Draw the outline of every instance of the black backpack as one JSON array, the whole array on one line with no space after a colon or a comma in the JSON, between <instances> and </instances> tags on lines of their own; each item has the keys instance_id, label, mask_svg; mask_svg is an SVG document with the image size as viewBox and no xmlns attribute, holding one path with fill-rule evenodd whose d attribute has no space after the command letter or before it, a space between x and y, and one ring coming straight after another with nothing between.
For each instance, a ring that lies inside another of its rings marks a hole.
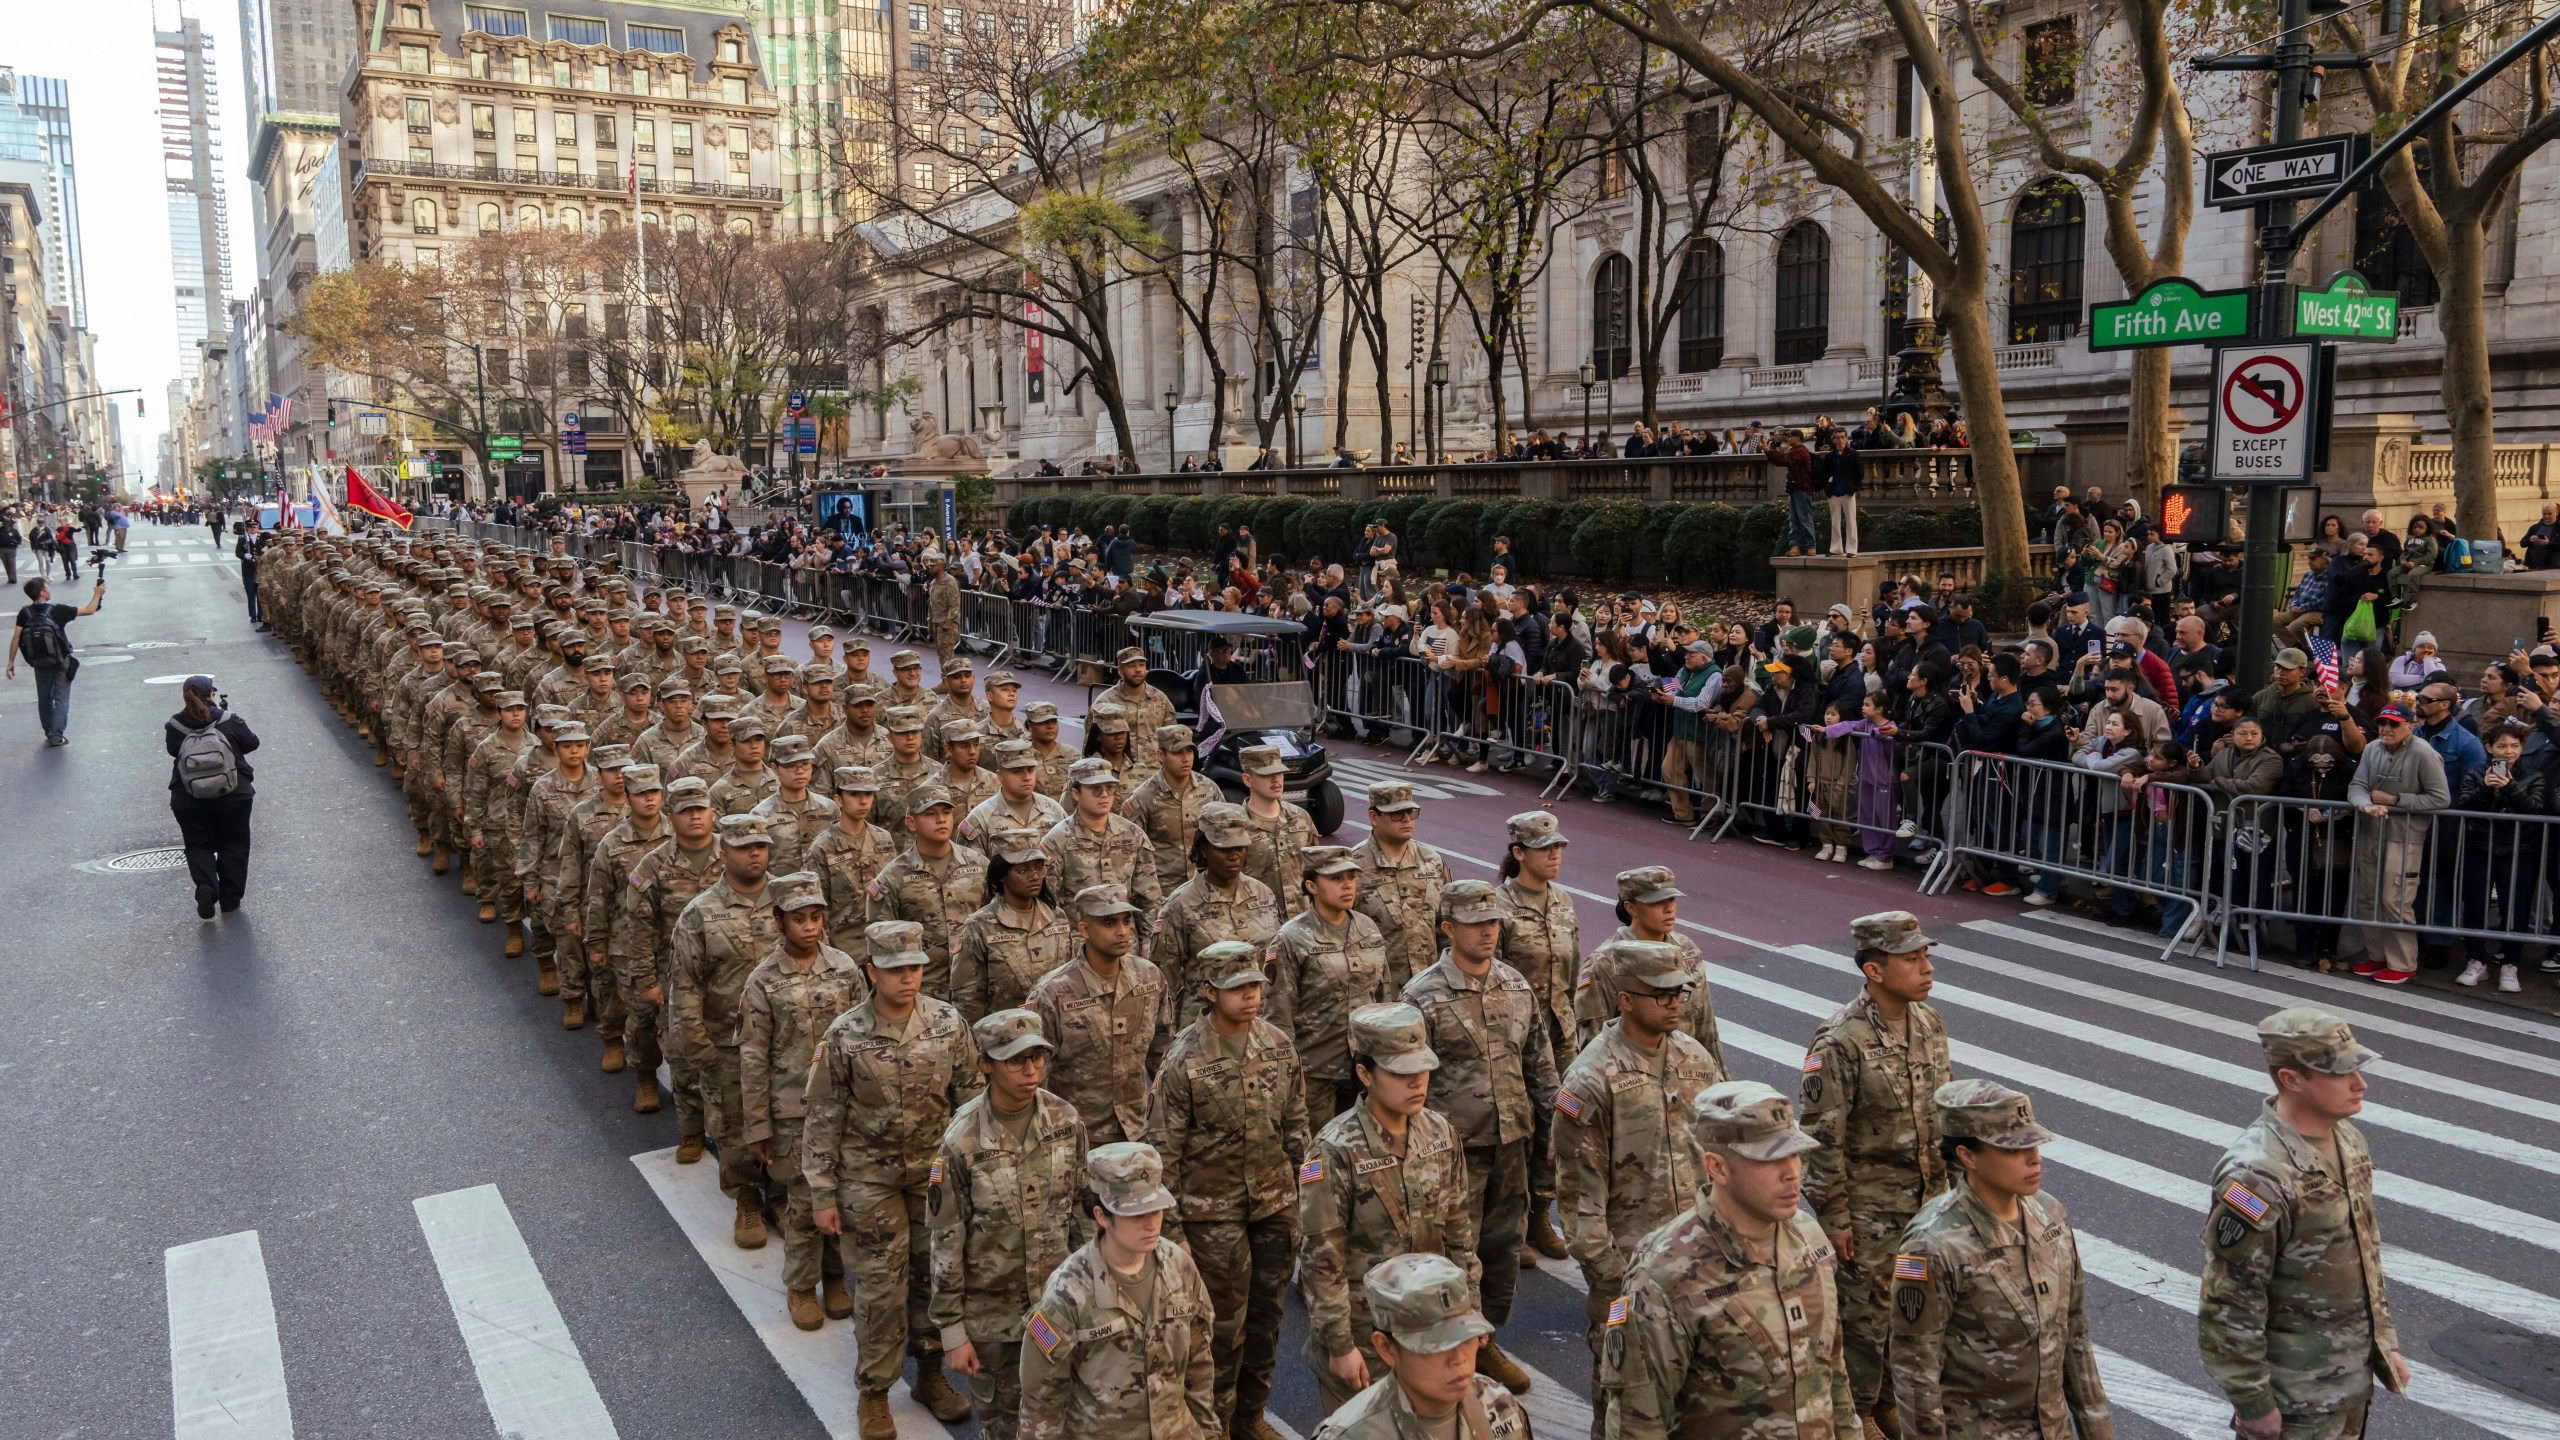
<instances>
[{"instance_id":1,"label":"black backpack","mask_svg":"<svg viewBox=\"0 0 2560 1440\"><path fill-rule=\"evenodd\" d=\"M29 665L38 669L62 668L68 663L70 654L68 639L58 623L47 615L30 623L22 620L19 642L19 652Z\"/></svg>"}]
</instances>

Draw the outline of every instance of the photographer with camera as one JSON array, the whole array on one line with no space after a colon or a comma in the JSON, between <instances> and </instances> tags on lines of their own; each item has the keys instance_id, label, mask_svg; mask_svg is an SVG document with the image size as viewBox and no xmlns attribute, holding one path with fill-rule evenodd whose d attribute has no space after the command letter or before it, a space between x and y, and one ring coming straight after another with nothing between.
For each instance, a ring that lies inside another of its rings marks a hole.
<instances>
[{"instance_id":1,"label":"photographer with camera","mask_svg":"<svg viewBox=\"0 0 2560 1440\"><path fill-rule=\"evenodd\" d=\"M242 719L230 713L211 676L194 675L182 684L183 709L166 722L163 739L174 762L170 781L171 807L179 826L199 917L211 919L218 903L223 914L236 911L244 894L251 841L250 825L254 772L244 757L257 749L261 741Z\"/></svg>"},{"instance_id":2,"label":"photographer with camera","mask_svg":"<svg viewBox=\"0 0 2560 1440\"><path fill-rule=\"evenodd\" d=\"M104 568L99 568L90 602L80 608L50 603L50 586L44 578L29 579L22 588L31 602L19 611L7 654L5 677L14 679L19 659L24 658L34 672L38 716L49 746L67 746L69 687L79 668L67 632L67 622L95 613L103 602Z\"/></svg>"}]
</instances>

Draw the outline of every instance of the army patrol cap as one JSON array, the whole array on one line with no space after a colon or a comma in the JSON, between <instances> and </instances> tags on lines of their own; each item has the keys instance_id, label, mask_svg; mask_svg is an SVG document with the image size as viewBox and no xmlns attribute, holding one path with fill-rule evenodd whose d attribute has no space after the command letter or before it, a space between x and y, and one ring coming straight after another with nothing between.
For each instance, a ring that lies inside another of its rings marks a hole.
<instances>
[{"instance_id":1,"label":"army patrol cap","mask_svg":"<svg viewBox=\"0 0 2560 1440\"><path fill-rule=\"evenodd\" d=\"M1426 1251L1398 1254L1372 1267L1363 1282L1373 1321L1402 1348L1422 1355L1449 1351L1471 1338L1491 1336L1496 1330L1473 1304L1465 1271L1441 1254Z\"/></svg>"},{"instance_id":2,"label":"army patrol cap","mask_svg":"<svg viewBox=\"0 0 2560 1440\"><path fill-rule=\"evenodd\" d=\"M416 642L417 646L420 650L442 650L447 643L443 636L420 624L413 624L408 628L413 632L421 632Z\"/></svg>"},{"instance_id":3,"label":"army patrol cap","mask_svg":"<svg viewBox=\"0 0 2560 1440\"><path fill-rule=\"evenodd\" d=\"M883 727L890 733L914 733L924 730L923 712L916 706L895 706L885 711L882 717Z\"/></svg>"},{"instance_id":4,"label":"army patrol cap","mask_svg":"<svg viewBox=\"0 0 2560 1440\"><path fill-rule=\"evenodd\" d=\"M1193 731L1189 726L1178 723L1169 723L1156 727L1154 737L1160 751L1172 751L1192 748L1196 742Z\"/></svg>"},{"instance_id":5,"label":"army patrol cap","mask_svg":"<svg viewBox=\"0 0 2560 1440\"><path fill-rule=\"evenodd\" d=\"M735 621L738 613L736 607L726 604L721 604L713 607L713 617L715 621L720 620Z\"/></svg>"},{"instance_id":6,"label":"army patrol cap","mask_svg":"<svg viewBox=\"0 0 2560 1440\"><path fill-rule=\"evenodd\" d=\"M1250 943L1236 940L1213 942L1200 950L1194 961L1202 983L1219 990L1232 989L1248 983L1267 983L1267 975L1260 965L1260 950Z\"/></svg>"},{"instance_id":7,"label":"army patrol cap","mask_svg":"<svg viewBox=\"0 0 2560 1440\"><path fill-rule=\"evenodd\" d=\"M797 674L800 664L783 655L773 655L765 658L762 662L763 673L769 676L780 674Z\"/></svg>"},{"instance_id":8,"label":"army patrol cap","mask_svg":"<svg viewBox=\"0 0 2560 1440\"><path fill-rule=\"evenodd\" d=\"M1116 884L1104 884L1085 887L1077 892L1074 898L1074 911L1080 918L1097 919L1120 914L1138 915L1143 913L1142 908L1129 901L1127 887Z\"/></svg>"},{"instance_id":9,"label":"army patrol cap","mask_svg":"<svg viewBox=\"0 0 2560 1440\"><path fill-rule=\"evenodd\" d=\"M1551 848L1569 843L1561 833L1560 823L1555 815L1546 811L1531 811L1513 815L1505 821L1509 845L1532 849Z\"/></svg>"},{"instance_id":10,"label":"army patrol cap","mask_svg":"<svg viewBox=\"0 0 2560 1440\"><path fill-rule=\"evenodd\" d=\"M911 921L883 921L867 925L864 935L868 963L879 968L922 967L930 962L924 947L924 932L920 923Z\"/></svg>"},{"instance_id":11,"label":"army patrol cap","mask_svg":"<svg viewBox=\"0 0 2560 1440\"><path fill-rule=\"evenodd\" d=\"M1098 756L1077 759L1069 767L1069 780L1071 785L1086 786L1118 785L1119 778L1108 760Z\"/></svg>"},{"instance_id":12,"label":"army patrol cap","mask_svg":"<svg viewBox=\"0 0 2560 1440\"><path fill-rule=\"evenodd\" d=\"M1987 1079L1962 1079L1938 1086L1933 1098L1943 1139L1970 1139L1998 1149L2028 1149L2051 1143L2058 1137L2035 1121L2030 1098L2022 1093Z\"/></svg>"},{"instance_id":13,"label":"army patrol cap","mask_svg":"<svg viewBox=\"0 0 2560 1440\"><path fill-rule=\"evenodd\" d=\"M871 641L866 637L855 635L844 646L844 652L847 656L858 654L868 655L872 649Z\"/></svg>"},{"instance_id":14,"label":"army patrol cap","mask_svg":"<svg viewBox=\"0 0 2560 1440\"><path fill-rule=\"evenodd\" d=\"M716 662L712 667L713 673L718 676L744 675L745 666L743 662L734 656L727 656Z\"/></svg>"},{"instance_id":15,"label":"army patrol cap","mask_svg":"<svg viewBox=\"0 0 2560 1440\"><path fill-rule=\"evenodd\" d=\"M612 674L618 669L612 657L600 654L588 657L583 663L583 671L588 674L603 673Z\"/></svg>"},{"instance_id":16,"label":"army patrol cap","mask_svg":"<svg viewBox=\"0 0 2560 1440\"><path fill-rule=\"evenodd\" d=\"M1790 1103L1776 1090L1757 1081L1725 1081L1710 1087L1698 1096L1693 1107L1693 1127L1699 1144L1726 1149L1753 1161L1776 1161L1822 1147L1820 1142L1797 1126Z\"/></svg>"},{"instance_id":17,"label":"army patrol cap","mask_svg":"<svg viewBox=\"0 0 2560 1440\"><path fill-rule=\"evenodd\" d=\"M1042 831L1029 827L1010 827L995 831L989 838L988 854L1010 865L1017 865L1047 860L1047 853L1042 845Z\"/></svg>"},{"instance_id":18,"label":"army patrol cap","mask_svg":"<svg viewBox=\"0 0 2560 1440\"><path fill-rule=\"evenodd\" d=\"M1672 868L1665 866L1648 866L1620 872L1617 877L1618 898L1622 901L1650 904L1680 898L1685 894L1677 887Z\"/></svg>"},{"instance_id":19,"label":"army patrol cap","mask_svg":"<svg viewBox=\"0 0 2560 1440\"><path fill-rule=\"evenodd\" d=\"M1123 666L1133 663L1144 664L1146 659L1145 652L1140 647L1130 646L1119 650L1115 658L1115 666Z\"/></svg>"},{"instance_id":20,"label":"army patrol cap","mask_svg":"<svg viewBox=\"0 0 2560 1440\"><path fill-rule=\"evenodd\" d=\"M895 652L891 657L892 670L915 668L921 669L922 657L919 652L910 649Z\"/></svg>"},{"instance_id":21,"label":"army patrol cap","mask_svg":"<svg viewBox=\"0 0 2560 1440\"><path fill-rule=\"evenodd\" d=\"M1309 876L1329 876L1359 873L1360 868L1349 847L1329 845L1305 847L1300 853L1303 861L1303 874Z\"/></svg>"},{"instance_id":22,"label":"army patrol cap","mask_svg":"<svg viewBox=\"0 0 2560 1440\"><path fill-rule=\"evenodd\" d=\"M619 689L626 694L637 691L654 689L654 683L647 674L636 670L621 679Z\"/></svg>"},{"instance_id":23,"label":"army patrol cap","mask_svg":"<svg viewBox=\"0 0 2560 1440\"><path fill-rule=\"evenodd\" d=\"M1591 957L1594 973L1618 989L1637 984L1661 991L1695 988L1700 977L1690 969L1687 953L1675 944L1616 938L1596 948Z\"/></svg>"},{"instance_id":24,"label":"army patrol cap","mask_svg":"<svg viewBox=\"0 0 2560 1440\"><path fill-rule=\"evenodd\" d=\"M2355 1073L2380 1057L2357 1042L2347 1022L2332 1013L2313 1006L2297 1006L2274 1013L2258 1023L2257 1031L2266 1062L2272 1068L2290 1068L2318 1074L2342 1075Z\"/></svg>"},{"instance_id":25,"label":"army patrol cap","mask_svg":"<svg viewBox=\"0 0 2560 1440\"><path fill-rule=\"evenodd\" d=\"M992 1012L972 1024L971 1035L980 1055L991 1061L1010 1060L1034 1049L1055 1050L1054 1044L1044 1035L1039 1014L1028 1009L1016 1008Z\"/></svg>"},{"instance_id":26,"label":"army patrol cap","mask_svg":"<svg viewBox=\"0 0 2560 1440\"><path fill-rule=\"evenodd\" d=\"M664 809L671 815L695 808L711 808L708 782L699 776L684 776L665 783L664 790L667 797ZM631 779L626 772L626 789Z\"/></svg>"},{"instance_id":27,"label":"army patrol cap","mask_svg":"<svg viewBox=\"0 0 2560 1440\"><path fill-rule=\"evenodd\" d=\"M942 729L941 738L946 747L953 744L980 743L984 738L975 721L962 721L948 722Z\"/></svg>"},{"instance_id":28,"label":"army patrol cap","mask_svg":"<svg viewBox=\"0 0 2560 1440\"><path fill-rule=\"evenodd\" d=\"M555 744L576 743L590 743L592 737L583 721L569 720L560 722L553 728L553 739Z\"/></svg>"},{"instance_id":29,"label":"army patrol cap","mask_svg":"<svg viewBox=\"0 0 2560 1440\"><path fill-rule=\"evenodd\" d=\"M448 661L456 665L465 665L476 666L483 663L482 657L474 647L466 644L452 647L452 653L447 656Z\"/></svg>"},{"instance_id":30,"label":"army patrol cap","mask_svg":"<svg viewBox=\"0 0 2560 1440\"><path fill-rule=\"evenodd\" d=\"M974 677L974 663L964 656L956 656L941 670L944 678L965 674Z\"/></svg>"},{"instance_id":31,"label":"army patrol cap","mask_svg":"<svg viewBox=\"0 0 2560 1440\"><path fill-rule=\"evenodd\" d=\"M656 689L656 698L661 701L677 698L691 699L694 693L690 685L679 676L670 678Z\"/></svg>"},{"instance_id":32,"label":"army patrol cap","mask_svg":"<svg viewBox=\"0 0 2560 1440\"><path fill-rule=\"evenodd\" d=\"M505 679L495 671L484 671L471 677L471 685L475 695L493 695L501 691L505 685Z\"/></svg>"},{"instance_id":33,"label":"army patrol cap","mask_svg":"<svg viewBox=\"0 0 2560 1440\"><path fill-rule=\"evenodd\" d=\"M1130 726L1126 713L1117 706L1097 706L1089 714L1087 724L1096 734L1123 734L1129 732Z\"/></svg>"},{"instance_id":34,"label":"army patrol cap","mask_svg":"<svg viewBox=\"0 0 2560 1440\"><path fill-rule=\"evenodd\" d=\"M1001 770L1024 769L1036 769L1040 762L1030 742L1022 739L1000 741L993 751L994 768Z\"/></svg>"},{"instance_id":35,"label":"army patrol cap","mask_svg":"<svg viewBox=\"0 0 2560 1440\"><path fill-rule=\"evenodd\" d=\"M1150 1144L1123 1141L1096 1147L1089 1153L1087 1165L1088 1183L1102 1208L1115 1216L1137 1216L1173 1209L1177 1201L1163 1183L1161 1157Z\"/></svg>"},{"instance_id":36,"label":"army patrol cap","mask_svg":"<svg viewBox=\"0 0 2560 1440\"><path fill-rule=\"evenodd\" d=\"M1020 680L1013 672L1005 670L996 670L990 672L984 679L984 688L991 691L1000 688L1019 688Z\"/></svg>"},{"instance_id":37,"label":"army patrol cap","mask_svg":"<svg viewBox=\"0 0 2560 1440\"><path fill-rule=\"evenodd\" d=\"M798 666L798 677L803 685L813 685L821 683L832 684L837 681L837 673L831 665L814 660Z\"/></svg>"},{"instance_id":38,"label":"army patrol cap","mask_svg":"<svg viewBox=\"0 0 2560 1440\"><path fill-rule=\"evenodd\" d=\"M750 716L735 720L732 725L731 738L734 743L770 738L770 729L764 720Z\"/></svg>"},{"instance_id":39,"label":"army patrol cap","mask_svg":"<svg viewBox=\"0 0 2560 1440\"><path fill-rule=\"evenodd\" d=\"M556 704L541 704L534 707L535 722L545 728L555 728L560 724L571 719L574 713L569 707Z\"/></svg>"},{"instance_id":40,"label":"army patrol cap","mask_svg":"<svg viewBox=\"0 0 2560 1440\"><path fill-rule=\"evenodd\" d=\"M677 648L681 654L699 654L708 652L709 641L698 634L686 634L679 639Z\"/></svg>"},{"instance_id":41,"label":"army patrol cap","mask_svg":"<svg viewBox=\"0 0 2560 1440\"><path fill-rule=\"evenodd\" d=\"M528 612L512 616L510 630L534 631L538 633L539 617Z\"/></svg>"},{"instance_id":42,"label":"army patrol cap","mask_svg":"<svg viewBox=\"0 0 2560 1440\"><path fill-rule=\"evenodd\" d=\"M833 779L836 791L840 794L847 792L877 793L881 787L876 771L872 767L858 766L838 766L833 772Z\"/></svg>"},{"instance_id":43,"label":"army patrol cap","mask_svg":"<svg viewBox=\"0 0 2560 1440\"><path fill-rule=\"evenodd\" d=\"M814 748L807 734L794 732L773 741L767 758L770 763L777 765L814 761Z\"/></svg>"},{"instance_id":44,"label":"army patrol cap","mask_svg":"<svg viewBox=\"0 0 2560 1440\"><path fill-rule=\"evenodd\" d=\"M1276 746L1249 746L1239 750L1238 759L1240 771L1248 775L1273 774L1286 774L1287 767Z\"/></svg>"},{"instance_id":45,"label":"army patrol cap","mask_svg":"<svg viewBox=\"0 0 2560 1440\"><path fill-rule=\"evenodd\" d=\"M1438 1069L1441 1061L1429 1045L1426 1021L1418 1007L1401 1001L1366 1005L1352 1011L1349 1018L1350 1052L1370 1059L1381 1069L1394 1074L1416 1074Z\"/></svg>"},{"instance_id":46,"label":"army patrol cap","mask_svg":"<svg viewBox=\"0 0 2560 1440\"><path fill-rule=\"evenodd\" d=\"M1410 784L1402 781L1385 781L1372 784L1366 792L1367 804L1371 811L1382 814L1418 811L1421 807Z\"/></svg>"},{"instance_id":47,"label":"army patrol cap","mask_svg":"<svg viewBox=\"0 0 2560 1440\"><path fill-rule=\"evenodd\" d=\"M823 907L827 904L819 875L803 869L774 879L774 906L779 911L790 911L814 906Z\"/></svg>"},{"instance_id":48,"label":"army patrol cap","mask_svg":"<svg viewBox=\"0 0 2560 1440\"><path fill-rule=\"evenodd\" d=\"M756 845L769 845L773 843L766 816L750 813L738 813L721 817L717 823L720 841L725 847L740 848Z\"/></svg>"},{"instance_id":49,"label":"army patrol cap","mask_svg":"<svg viewBox=\"0 0 2560 1440\"><path fill-rule=\"evenodd\" d=\"M807 632L807 638L813 641L823 639L835 639L836 633L831 626L823 624L811 626Z\"/></svg>"},{"instance_id":50,"label":"army patrol cap","mask_svg":"<svg viewBox=\"0 0 2560 1440\"><path fill-rule=\"evenodd\" d=\"M1025 711L1026 723L1031 724L1059 721L1061 717L1058 708L1052 701L1036 701Z\"/></svg>"},{"instance_id":51,"label":"army patrol cap","mask_svg":"<svg viewBox=\"0 0 2560 1440\"><path fill-rule=\"evenodd\" d=\"M758 624L760 633L780 633L783 627L780 617L772 615L767 615L762 617Z\"/></svg>"},{"instance_id":52,"label":"army patrol cap","mask_svg":"<svg viewBox=\"0 0 2560 1440\"><path fill-rule=\"evenodd\" d=\"M1496 885L1480 880L1460 880L1447 885L1441 893L1439 919L1466 924L1510 919L1512 907Z\"/></svg>"},{"instance_id":53,"label":"army patrol cap","mask_svg":"<svg viewBox=\"0 0 2560 1440\"><path fill-rule=\"evenodd\" d=\"M907 798L907 812L910 817L918 816L934 808L954 808L954 802L946 787L936 781L928 781L911 788Z\"/></svg>"},{"instance_id":54,"label":"army patrol cap","mask_svg":"<svg viewBox=\"0 0 2560 1440\"><path fill-rule=\"evenodd\" d=\"M721 693L714 693L703 700L700 709L700 717L707 722L733 722L737 717L738 701L736 697Z\"/></svg>"},{"instance_id":55,"label":"army patrol cap","mask_svg":"<svg viewBox=\"0 0 2560 1440\"><path fill-rule=\"evenodd\" d=\"M600 770L628 769L635 763L630 746L623 744L611 744L596 747L590 751L589 764Z\"/></svg>"},{"instance_id":56,"label":"army patrol cap","mask_svg":"<svg viewBox=\"0 0 2560 1440\"><path fill-rule=\"evenodd\" d=\"M1906 954L1926 948L1935 942L1921 930L1920 922L1911 912L1896 910L1875 913L1860 917L1850 922L1853 953L1879 951L1888 956Z\"/></svg>"},{"instance_id":57,"label":"army patrol cap","mask_svg":"<svg viewBox=\"0 0 2560 1440\"><path fill-rule=\"evenodd\" d=\"M1204 806L1199 819L1198 832L1212 848L1233 849L1249 847L1254 840L1248 814L1242 806L1224 802L1214 802Z\"/></svg>"}]
</instances>

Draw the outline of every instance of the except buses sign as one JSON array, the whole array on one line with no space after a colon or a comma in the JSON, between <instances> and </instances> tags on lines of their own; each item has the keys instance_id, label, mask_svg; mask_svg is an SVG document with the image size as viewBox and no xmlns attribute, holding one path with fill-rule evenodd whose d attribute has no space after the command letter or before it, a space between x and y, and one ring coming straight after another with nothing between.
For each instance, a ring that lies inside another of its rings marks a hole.
<instances>
[{"instance_id":1,"label":"except buses sign","mask_svg":"<svg viewBox=\"0 0 2560 1440\"><path fill-rule=\"evenodd\" d=\"M2183 277L2164 277L2129 300L2092 306L2088 343L2097 352L2165 346L2218 343L2242 338L2247 330L2249 295L2246 290L2205 291Z\"/></svg>"}]
</instances>

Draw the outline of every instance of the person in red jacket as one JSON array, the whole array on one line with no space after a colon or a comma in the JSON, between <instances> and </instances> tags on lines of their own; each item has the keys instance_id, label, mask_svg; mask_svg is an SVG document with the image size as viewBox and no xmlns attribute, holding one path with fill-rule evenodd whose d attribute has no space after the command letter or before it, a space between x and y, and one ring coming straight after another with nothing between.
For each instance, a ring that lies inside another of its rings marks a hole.
<instances>
[{"instance_id":1,"label":"person in red jacket","mask_svg":"<svg viewBox=\"0 0 2560 1440\"><path fill-rule=\"evenodd\" d=\"M1768 462L1785 470L1788 513L1785 534L1788 556L1814 553L1816 549L1814 498L1817 486L1813 476L1813 455L1804 442L1801 431L1790 429L1768 447Z\"/></svg>"}]
</instances>

